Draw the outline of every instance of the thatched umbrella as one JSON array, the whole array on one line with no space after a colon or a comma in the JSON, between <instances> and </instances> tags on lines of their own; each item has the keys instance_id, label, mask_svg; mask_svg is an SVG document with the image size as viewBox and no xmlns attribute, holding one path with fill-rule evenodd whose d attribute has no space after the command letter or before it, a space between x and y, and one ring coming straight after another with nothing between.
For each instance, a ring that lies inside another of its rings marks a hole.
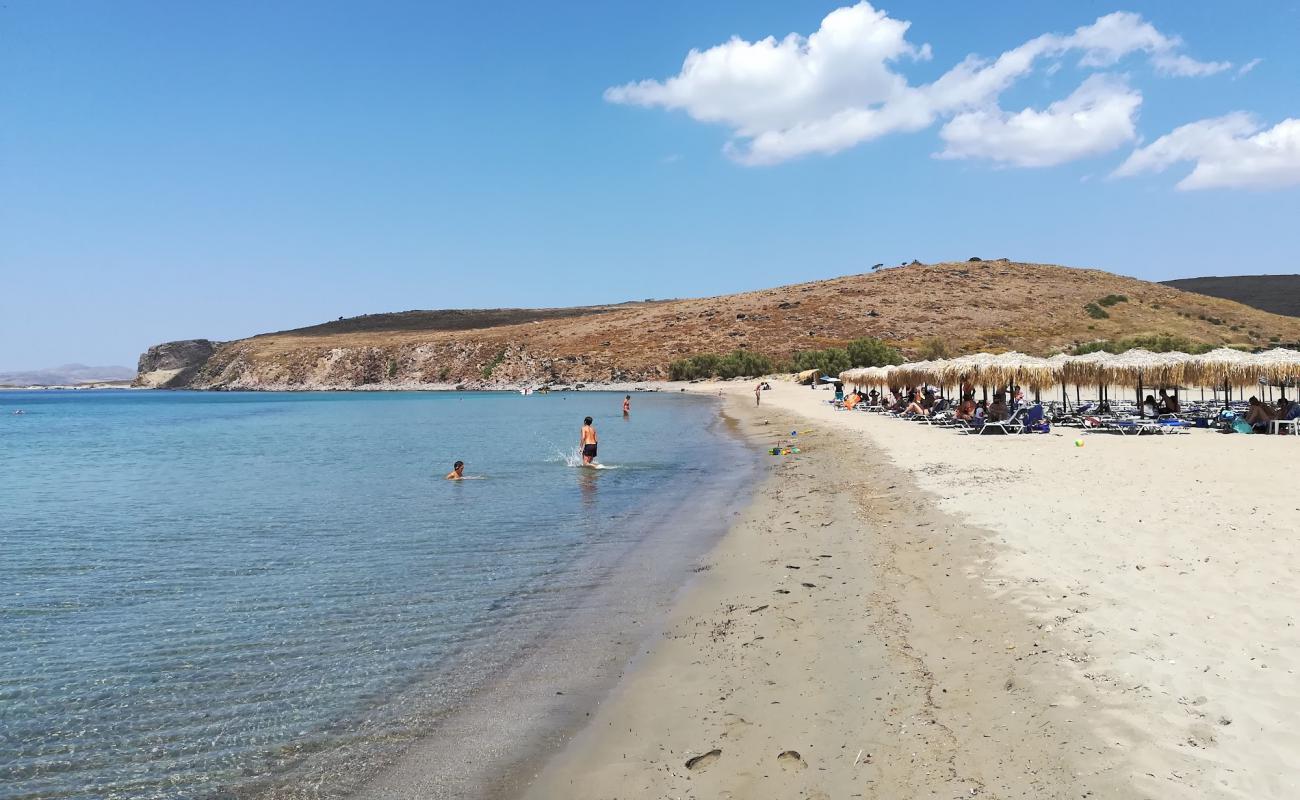
<instances>
[{"instance_id":1,"label":"thatched umbrella","mask_svg":"<svg viewBox=\"0 0 1300 800\"><path fill-rule=\"evenodd\" d=\"M1261 374L1261 362L1257 357L1231 348L1220 348L1192 358L1187 367L1187 374L1203 384L1212 386L1223 385L1225 393L1225 410L1230 404L1230 392L1232 386L1255 386Z\"/></svg>"},{"instance_id":2,"label":"thatched umbrella","mask_svg":"<svg viewBox=\"0 0 1300 800\"><path fill-rule=\"evenodd\" d=\"M853 385L858 388L867 387L882 387L888 385L890 373L894 368L890 366L876 367L854 368L841 373L840 378L843 383Z\"/></svg>"},{"instance_id":3,"label":"thatched umbrella","mask_svg":"<svg viewBox=\"0 0 1300 800\"><path fill-rule=\"evenodd\" d=\"M1079 385L1097 385L1099 389L1099 400L1102 404L1106 403L1105 368L1106 363L1116 357L1112 354L1104 351L1097 351L1092 353L1069 357L1061 367L1061 379Z\"/></svg>"},{"instance_id":4,"label":"thatched umbrella","mask_svg":"<svg viewBox=\"0 0 1300 800\"><path fill-rule=\"evenodd\" d=\"M1067 382L1065 378L1065 367L1073 357L1065 353L1061 353L1052 356L1046 359L1047 365L1053 376L1053 380L1060 384L1062 391L1062 396L1063 408L1068 409Z\"/></svg>"},{"instance_id":5,"label":"thatched umbrella","mask_svg":"<svg viewBox=\"0 0 1300 800\"><path fill-rule=\"evenodd\" d=\"M1275 348L1256 355L1256 359L1260 369L1260 374L1272 384L1283 388L1282 396L1285 396L1285 386L1290 385L1295 385L1295 381L1300 377L1300 351L1284 348Z\"/></svg>"},{"instance_id":6,"label":"thatched umbrella","mask_svg":"<svg viewBox=\"0 0 1300 800\"><path fill-rule=\"evenodd\" d=\"M1108 384L1121 384L1136 385L1139 416L1145 416L1142 394L1145 385L1160 386L1176 386L1181 383L1186 373L1186 367L1192 357L1182 352L1155 353L1138 347L1119 354L1101 363L1100 370Z\"/></svg>"}]
</instances>

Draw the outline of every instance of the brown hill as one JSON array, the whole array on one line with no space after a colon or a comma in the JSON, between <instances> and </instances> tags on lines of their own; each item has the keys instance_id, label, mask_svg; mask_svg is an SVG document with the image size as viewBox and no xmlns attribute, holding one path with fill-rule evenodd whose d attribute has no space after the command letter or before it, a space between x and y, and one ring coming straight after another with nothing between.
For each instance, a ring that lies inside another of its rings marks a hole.
<instances>
[{"instance_id":1,"label":"brown hill","mask_svg":"<svg viewBox=\"0 0 1300 800\"><path fill-rule=\"evenodd\" d=\"M672 360L703 353L723 353L740 348L784 359L797 351L837 345L864 336L880 337L912 355L927 338L940 337L953 353L1013 349L1043 354L1093 340L1143 334L1171 334L1206 343L1266 346L1272 341L1300 341L1300 321L1220 299L1098 271L999 260L911 266L728 296L573 309L422 312L372 316L212 345L212 354L199 363L152 370L156 348L141 358L141 385L163 385L183 374L180 384L200 388L347 388L372 385L559 383L663 379ZM1094 304L1110 295L1125 298L1105 307Z\"/></svg>"},{"instance_id":2,"label":"brown hill","mask_svg":"<svg viewBox=\"0 0 1300 800\"><path fill-rule=\"evenodd\" d=\"M1250 276L1205 277L1171 280L1162 283L1181 290L1231 300L1272 313L1296 317L1300 317L1300 275L1258 275Z\"/></svg>"}]
</instances>

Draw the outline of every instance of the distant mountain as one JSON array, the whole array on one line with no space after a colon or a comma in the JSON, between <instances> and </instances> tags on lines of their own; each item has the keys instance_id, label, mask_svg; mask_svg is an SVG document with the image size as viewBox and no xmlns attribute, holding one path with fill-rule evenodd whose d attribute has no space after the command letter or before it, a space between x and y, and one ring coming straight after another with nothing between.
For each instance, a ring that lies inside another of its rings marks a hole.
<instances>
[{"instance_id":1,"label":"distant mountain","mask_svg":"<svg viewBox=\"0 0 1300 800\"><path fill-rule=\"evenodd\" d=\"M952 354L1016 349L1042 356L1098 339L1167 334L1214 346L1268 347L1270 343L1300 341L1300 319L1270 314L1239 303L1094 270L996 260L910 265L832 279L723 296L565 309L508 309L382 313L227 342L192 340L157 345L140 357L138 386L211 389L345 389L358 387L497 386L528 384L655 380L668 378L670 362L695 355L728 353L740 348L781 361L802 350L839 346L858 337L880 337L914 358L937 338Z\"/></svg>"},{"instance_id":2,"label":"distant mountain","mask_svg":"<svg viewBox=\"0 0 1300 800\"><path fill-rule=\"evenodd\" d=\"M1171 280L1162 282L1166 285L1182 290L1234 301L1276 314L1300 317L1300 275L1256 275L1252 276L1205 277Z\"/></svg>"},{"instance_id":3,"label":"distant mountain","mask_svg":"<svg viewBox=\"0 0 1300 800\"><path fill-rule=\"evenodd\" d=\"M136 371L128 367L120 366L89 366L82 364L66 364L58 367L26 371L0 372L0 385L20 386L47 385L53 386L118 381L129 381L135 377Z\"/></svg>"}]
</instances>

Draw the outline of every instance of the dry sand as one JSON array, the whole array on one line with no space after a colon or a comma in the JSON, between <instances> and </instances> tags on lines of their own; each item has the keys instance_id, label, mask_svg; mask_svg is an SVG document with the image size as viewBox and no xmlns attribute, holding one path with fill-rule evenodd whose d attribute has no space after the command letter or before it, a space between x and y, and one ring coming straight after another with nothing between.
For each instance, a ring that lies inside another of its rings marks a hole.
<instances>
[{"instance_id":1,"label":"dry sand","mask_svg":"<svg viewBox=\"0 0 1300 800\"><path fill-rule=\"evenodd\" d=\"M1296 532L1300 530L1300 440L1264 436L1092 437L1075 449L1075 431L1023 437L971 437L876 415L832 410L826 392L775 382L757 410L748 384L691 387L736 395L730 407L760 447L797 428L803 454L774 458L750 508L709 558L711 568L674 609L668 625L574 740L532 783L528 798L766 797L1291 798L1300 794L1300 704Z\"/></svg>"}]
</instances>

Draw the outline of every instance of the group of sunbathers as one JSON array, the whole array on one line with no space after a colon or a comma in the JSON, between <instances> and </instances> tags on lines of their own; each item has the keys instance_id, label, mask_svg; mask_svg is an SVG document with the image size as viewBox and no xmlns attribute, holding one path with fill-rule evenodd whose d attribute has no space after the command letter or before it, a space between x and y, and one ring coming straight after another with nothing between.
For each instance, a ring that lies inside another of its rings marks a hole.
<instances>
[{"instance_id":1,"label":"group of sunbathers","mask_svg":"<svg viewBox=\"0 0 1300 800\"><path fill-rule=\"evenodd\" d=\"M1014 409L1025 403L1024 395L1019 385L996 390L991 402L984 400L976 401L974 387L966 383L962 388L962 399L954 406L949 400L938 396L933 388L928 386L906 387L892 387L888 398L873 388L868 392L854 390L845 397L844 406L850 410L863 402L869 407L880 407L907 416L929 417L949 411L953 419L973 423L1007 420ZM1009 405L1007 399L1008 389L1014 399Z\"/></svg>"},{"instance_id":2,"label":"group of sunbathers","mask_svg":"<svg viewBox=\"0 0 1300 800\"><path fill-rule=\"evenodd\" d=\"M1254 430L1267 431L1274 420L1293 420L1300 419L1300 403L1296 402L1284 397L1280 398L1274 407L1252 395L1248 402L1249 406L1244 419Z\"/></svg>"}]
</instances>

